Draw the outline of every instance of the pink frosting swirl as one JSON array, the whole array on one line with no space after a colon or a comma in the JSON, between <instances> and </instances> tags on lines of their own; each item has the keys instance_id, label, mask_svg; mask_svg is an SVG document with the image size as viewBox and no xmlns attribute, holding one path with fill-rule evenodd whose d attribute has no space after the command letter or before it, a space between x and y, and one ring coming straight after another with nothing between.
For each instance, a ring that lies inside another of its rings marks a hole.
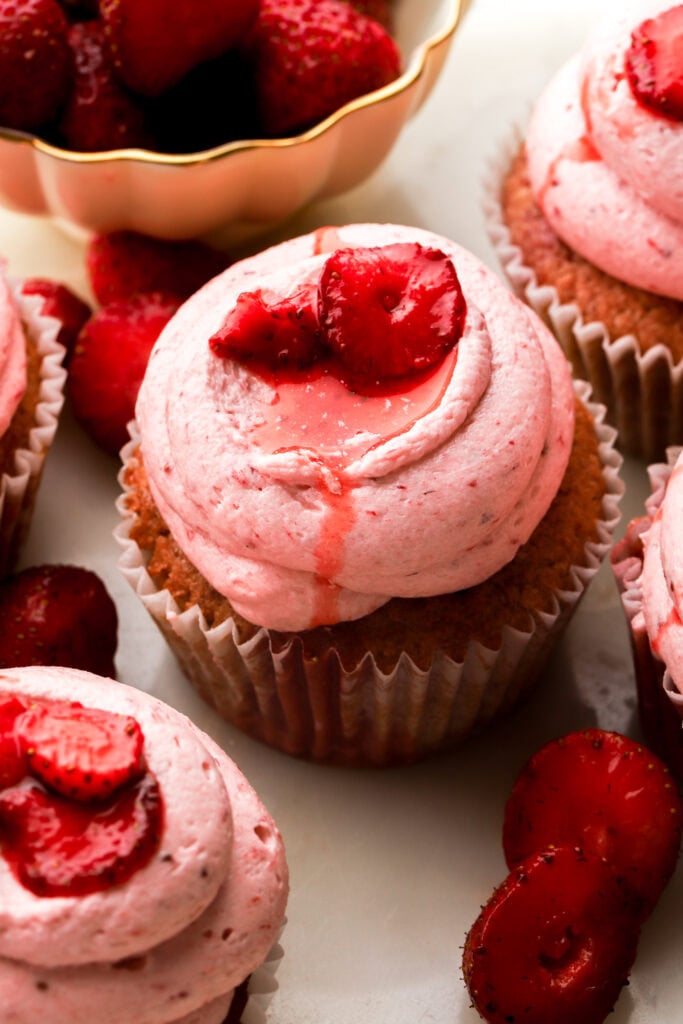
<instances>
[{"instance_id":1,"label":"pink frosting swirl","mask_svg":"<svg viewBox=\"0 0 683 1024\"><path fill-rule=\"evenodd\" d=\"M395 596L426 596L465 588L484 580L509 561L534 530L555 495L567 464L573 436L573 391L566 361L546 328L476 258L450 241L417 229L385 225L355 225L299 237L231 267L187 302L164 331L153 351L136 407L142 450L153 497L183 552L250 622L289 631L362 616ZM244 366L212 355L208 343L242 292L261 285L283 294L320 270L328 252L340 246L376 246L410 240L441 249L453 260L468 305L461 341L423 390L377 399L359 399L328 376L319 384L276 389Z\"/></svg>"},{"instance_id":2,"label":"pink frosting swirl","mask_svg":"<svg viewBox=\"0 0 683 1024\"><path fill-rule=\"evenodd\" d=\"M683 694L683 546L680 526L683 521L683 452L673 470L667 485L665 495L649 530L643 539L644 555L642 575L643 613L652 648L664 662L678 690Z\"/></svg>"},{"instance_id":3,"label":"pink frosting swirl","mask_svg":"<svg viewBox=\"0 0 683 1024\"><path fill-rule=\"evenodd\" d=\"M133 688L71 669L41 668L11 669L0 675L0 691L47 699L70 700L137 718L145 737L145 756L160 785L164 802L164 829L159 850L153 860L124 883L97 893L76 897L38 897L20 885L0 854L0 988L3 1020L17 1024L31 1024L41 1018L57 1024L96 1020L101 1024L216 1024L224 1018L235 987L264 961L282 925L287 894L287 869L282 842L274 823L243 776L220 748L182 715L156 699Z\"/></svg>"},{"instance_id":4,"label":"pink frosting swirl","mask_svg":"<svg viewBox=\"0 0 683 1024\"><path fill-rule=\"evenodd\" d=\"M635 98L626 75L625 61L633 32L642 21L672 7L670 0L631 0L626 5L616 5L591 36L582 52L558 73L535 106L527 136L527 150L532 187L536 199L555 232L571 248L603 270L623 282L683 301L683 181L680 171L683 161L683 124L652 113Z\"/></svg>"},{"instance_id":5,"label":"pink frosting swirl","mask_svg":"<svg viewBox=\"0 0 683 1024\"><path fill-rule=\"evenodd\" d=\"M26 388L26 350L24 334L16 307L8 285L2 274L2 267L0 263L0 436L7 430Z\"/></svg>"}]
</instances>

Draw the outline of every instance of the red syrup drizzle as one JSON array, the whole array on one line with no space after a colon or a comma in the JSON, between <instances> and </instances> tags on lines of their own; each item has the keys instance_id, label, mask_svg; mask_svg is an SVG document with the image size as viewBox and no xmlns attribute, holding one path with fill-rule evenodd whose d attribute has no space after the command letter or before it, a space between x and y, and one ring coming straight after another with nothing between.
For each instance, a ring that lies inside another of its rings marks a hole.
<instances>
[{"instance_id":1,"label":"red syrup drizzle","mask_svg":"<svg viewBox=\"0 0 683 1024\"><path fill-rule=\"evenodd\" d=\"M405 432L419 419L438 406L450 381L457 359L457 345L435 366L410 378L378 383L361 394L345 385L342 371L330 372L331 361L318 364L303 373L271 371L262 366L252 367L254 373L266 380L275 391L274 399L261 407L262 421L252 429L252 437L261 450L270 454L301 451L306 452L326 471L334 482L330 487L321 481L317 491L325 506L325 513L314 554L318 584L311 627L338 620L338 589L332 580L343 569L345 540L356 522L353 483L345 472L350 464L391 439Z\"/></svg>"},{"instance_id":2,"label":"red syrup drizzle","mask_svg":"<svg viewBox=\"0 0 683 1024\"><path fill-rule=\"evenodd\" d=\"M31 774L30 761L41 759L39 746L19 762L27 771L21 778L19 770L0 780L0 851L18 882L39 897L78 896L106 890L125 881L148 863L158 848L163 829L163 803L158 782L152 773L144 768L108 797L84 802L60 795ZM29 701L7 694L0 697L0 750L23 748L21 714L29 708ZM53 701L32 699L30 706L50 707ZM61 718L58 727L65 728Z\"/></svg>"}]
</instances>

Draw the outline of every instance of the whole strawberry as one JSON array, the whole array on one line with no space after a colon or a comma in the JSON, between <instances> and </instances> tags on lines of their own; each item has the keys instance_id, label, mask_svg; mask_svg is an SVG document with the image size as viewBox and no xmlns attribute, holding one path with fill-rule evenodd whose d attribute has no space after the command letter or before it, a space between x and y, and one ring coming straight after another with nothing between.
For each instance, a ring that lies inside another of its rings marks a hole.
<instances>
[{"instance_id":1,"label":"whole strawberry","mask_svg":"<svg viewBox=\"0 0 683 1024\"><path fill-rule=\"evenodd\" d=\"M68 39L74 56L75 76L73 85L59 123L62 144L70 149L83 152L102 151L130 147L149 148L153 144L146 125L146 115L140 100L125 89L117 77L105 41L103 24L99 19L74 24L69 28Z\"/></svg>"},{"instance_id":2,"label":"whole strawberry","mask_svg":"<svg viewBox=\"0 0 683 1024\"><path fill-rule=\"evenodd\" d=\"M177 82L194 67L219 56L238 44L256 17L260 0L174 0L171 6L167 0L100 0L100 12L105 24L113 60L121 79L129 88L146 96L158 96Z\"/></svg>"},{"instance_id":3,"label":"whole strawberry","mask_svg":"<svg viewBox=\"0 0 683 1024\"><path fill-rule=\"evenodd\" d=\"M67 353L63 364L68 365L78 334L91 315L91 310L88 304L63 283L44 278L27 278L22 284L22 293L26 295L36 295L42 297L41 313L59 320L61 324L57 339L64 347Z\"/></svg>"},{"instance_id":4,"label":"whole strawberry","mask_svg":"<svg viewBox=\"0 0 683 1024\"><path fill-rule=\"evenodd\" d=\"M114 658L117 641L117 616L115 607L103 583L95 573L79 567L59 565L44 565L27 569L0 583L0 669L29 665L53 665L77 668L110 677L115 675Z\"/></svg>"},{"instance_id":5,"label":"whole strawberry","mask_svg":"<svg viewBox=\"0 0 683 1024\"><path fill-rule=\"evenodd\" d=\"M100 309L81 331L70 366L67 389L75 416L97 444L110 454L117 455L128 438L127 424L133 419L137 395L153 345L161 331L178 307L178 299L156 293L141 293L131 299L113 303Z\"/></svg>"},{"instance_id":6,"label":"whole strawberry","mask_svg":"<svg viewBox=\"0 0 683 1024\"><path fill-rule=\"evenodd\" d=\"M72 57L67 41L68 23L64 12L56 0L0 0L0 126L34 132L54 119L67 95L72 77Z\"/></svg>"},{"instance_id":7,"label":"whole strawberry","mask_svg":"<svg viewBox=\"0 0 683 1024\"><path fill-rule=\"evenodd\" d=\"M154 238L134 232L121 230L105 234L94 235L88 244L86 255L86 270L92 290L101 305L129 299L142 292L160 292L177 297L179 302L188 297L207 281L225 268L229 261L223 253L200 241L170 241Z\"/></svg>"},{"instance_id":8,"label":"whole strawberry","mask_svg":"<svg viewBox=\"0 0 683 1024\"><path fill-rule=\"evenodd\" d=\"M393 29L393 7L392 0L345 0L361 13L379 22L390 33Z\"/></svg>"},{"instance_id":9,"label":"whole strawberry","mask_svg":"<svg viewBox=\"0 0 683 1024\"><path fill-rule=\"evenodd\" d=\"M381 25L361 14L342 0L263 0L257 21L249 37L248 48L253 61L259 107L265 133L274 136L291 135L319 122L351 100L382 87L397 77L401 68L401 58L395 43Z\"/></svg>"}]
</instances>

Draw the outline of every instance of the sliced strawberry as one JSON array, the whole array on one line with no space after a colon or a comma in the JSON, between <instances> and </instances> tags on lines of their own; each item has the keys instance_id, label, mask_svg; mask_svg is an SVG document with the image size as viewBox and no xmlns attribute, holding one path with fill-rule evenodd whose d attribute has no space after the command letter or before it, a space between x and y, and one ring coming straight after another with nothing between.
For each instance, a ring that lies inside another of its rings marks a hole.
<instances>
[{"instance_id":1,"label":"sliced strawberry","mask_svg":"<svg viewBox=\"0 0 683 1024\"><path fill-rule=\"evenodd\" d=\"M588 857L569 847L561 847L533 855L513 871L491 897L467 936L463 959L463 973L472 1001L482 1017L491 1024L580 1024L601 1024L612 1008L635 960L639 931L638 920L608 867L595 857Z\"/></svg>"},{"instance_id":2,"label":"sliced strawberry","mask_svg":"<svg viewBox=\"0 0 683 1024\"><path fill-rule=\"evenodd\" d=\"M532 853L552 845L568 843L582 848L586 854L600 857L641 902L644 916L652 909L674 870L680 847L683 816L681 802L669 772L662 762L643 746L617 733L595 729L570 734L546 745L530 759L517 780L506 805L503 838L506 859L510 869Z\"/></svg>"},{"instance_id":3,"label":"sliced strawberry","mask_svg":"<svg viewBox=\"0 0 683 1024\"><path fill-rule=\"evenodd\" d=\"M69 30L68 40L73 53L75 72L74 83L59 122L60 140L68 149L85 152L104 151L130 147L153 148L153 140L147 127L145 111L141 101L122 86L116 75L106 44L103 24L99 19L72 24Z\"/></svg>"},{"instance_id":4,"label":"sliced strawberry","mask_svg":"<svg viewBox=\"0 0 683 1024\"><path fill-rule=\"evenodd\" d=\"M396 243L380 247L341 249L333 253L324 265L319 288L319 317L326 341L352 377L370 382L379 381L425 370L441 359L459 341L464 325L466 305L452 261L442 251L415 243Z\"/></svg>"},{"instance_id":5,"label":"sliced strawberry","mask_svg":"<svg viewBox=\"0 0 683 1024\"><path fill-rule=\"evenodd\" d=\"M200 241L173 242L154 238L131 231L117 231L106 234L94 235L88 244L86 252L86 269L93 292L101 305L128 300L141 293L159 292L183 300L192 294L207 281L222 271L230 263L225 254Z\"/></svg>"},{"instance_id":6,"label":"sliced strawberry","mask_svg":"<svg viewBox=\"0 0 683 1024\"><path fill-rule=\"evenodd\" d=\"M17 718L25 711L26 705L16 697L12 695L0 694L0 790L16 785L28 774L28 767L26 758L15 727Z\"/></svg>"},{"instance_id":7,"label":"sliced strawberry","mask_svg":"<svg viewBox=\"0 0 683 1024\"><path fill-rule=\"evenodd\" d=\"M655 17L644 20L633 33L625 63L629 82L636 99L647 108L660 115L676 121L683 121L683 3L663 11Z\"/></svg>"},{"instance_id":8,"label":"sliced strawberry","mask_svg":"<svg viewBox=\"0 0 683 1024\"><path fill-rule=\"evenodd\" d=\"M83 706L75 702L56 702L34 703L18 717L15 728L28 762L30 774L64 796L82 802L104 799L112 795L124 785L139 778L145 770L143 750L144 736L135 718Z\"/></svg>"},{"instance_id":9,"label":"sliced strawberry","mask_svg":"<svg viewBox=\"0 0 683 1024\"><path fill-rule=\"evenodd\" d=\"M238 360L262 362L272 369L290 366L301 368L309 365L323 354L316 308L316 285L305 285L283 298L262 289L240 295L234 308L219 331L208 340L212 349L217 356L229 356Z\"/></svg>"},{"instance_id":10,"label":"sliced strawberry","mask_svg":"<svg viewBox=\"0 0 683 1024\"><path fill-rule=\"evenodd\" d=\"M0 126L30 131L42 128L56 116L67 95L73 71L71 54L67 41L68 23L64 12L55 0L0 0Z\"/></svg>"},{"instance_id":11,"label":"sliced strawberry","mask_svg":"<svg viewBox=\"0 0 683 1024\"><path fill-rule=\"evenodd\" d=\"M262 122L267 135L290 135L303 130L322 120L353 99L380 88L395 79L400 74L401 60L397 46L380 24L361 14L342 0L263 0L256 23L249 36L247 51L253 63Z\"/></svg>"},{"instance_id":12,"label":"sliced strawberry","mask_svg":"<svg viewBox=\"0 0 683 1024\"><path fill-rule=\"evenodd\" d=\"M58 665L82 669L106 676L114 676L114 657L117 641L117 616L115 606L104 585L96 574L78 566L44 565L27 569L0 583L0 669L28 665Z\"/></svg>"},{"instance_id":13,"label":"sliced strawberry","mask_svg":"<svg viewBox=\"0 0 683 1024\"><path fill-rule=\"evenodd\" d=\"M136 399L152 348L161 331L178 307L178 299L157 293L141 293L126 301L114 302L100 309L86 325L79 336L72 360L67 385L67 390L75 416L97 444L110 454L117 455L128 438L127 424L133 419Z\"/></svg>"},{"instance_id":14,"label":"sliced strawberry","mask_svg":"<svg viewBox=\"0 0 683 1024\"><path fill-rule=\"evenodd\" d=\"M22 292L27 295L39 295L44 299L41 311L44 315L53 317L61 322L61 328L58 335L58 340L66 350L65 365L68 365L78 334L91 315L91 307L63 283L43 278L28 278L22 283Z\"/></svg>"},{"instance_id":15,"label":"sliced strawberry","mask_svg":"<svg viewBox=\"0 0 683 1024\"><path fill-rule=\"evenodd\" d=\"M172 13L166 0L100 0L100 11L105 23L113 57L122 80L133 90L147 96L157 96L176 83L193 67L217 57L238 44L256 17L260 0L173 0Z\"/></svg>"},{"instance_id":16,"label":"sliced strawberry","mask_svg":"<svg viewBox=\"0 0 683 1024\"><path fill-rule=\"evenodd\" d=\"M148 863L158 848L163 826L163 809L159 787L153 776L147 774L140 780L103 804L89 805L78 804L37 788L13 788L0 793L0 833L3 855L20 883L39 896L77 896L101 891L123 882Z\"/></svg>"}]
</instances>

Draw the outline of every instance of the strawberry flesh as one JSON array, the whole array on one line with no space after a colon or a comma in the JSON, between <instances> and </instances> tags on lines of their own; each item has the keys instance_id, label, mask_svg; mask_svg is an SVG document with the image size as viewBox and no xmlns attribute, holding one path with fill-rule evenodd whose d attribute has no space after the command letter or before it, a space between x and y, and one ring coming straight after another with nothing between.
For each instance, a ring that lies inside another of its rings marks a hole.
<instances>
[{"instance_id":1,"label":"strawberry flesh","mask_svg":"<svg viewBox=\"0 0 683 1024\"><path fill-rule=\"evenodd\" d=\"M586 854L601 857L640 904L643 918L651 911L674 871L680 847L683 816L681 802L668 770L657 757L641 745L617 733L596 729L573 733L547 744L530 759L515 783L505 809L503 843L508 867L512 868L534 852L552 845L568 843L583 849Z\"/></svg>"},{"instance_id":2,"label":"strawberry flesh","mask_svg":"<svg viewBox=\"0 0 683 1024\"><path fill-rule=\"evenodd\" d=\"M107 798L128 783L140 778L145 769L143 750L144 739L139 724L131 717L84 707L77 703L50 702L31 705L16 721L15 728L28 763L30 773L57 793L81 803Z\"/></svg>"},{"instance_id":3,"label":"strawberry flesh","mask_svg":"<svg viewBox=\"0 0 683 1024\"><path fill-rule=\"evenodd\" d=\"M124 882L149 861L158 848L163 826L163 807L158 784L152 775L146 774L143 778L106 801L95 805L80 804L43 790L37 786L6 789L0 796L0 843L3 855L20 883L40 897L79 896L101 891Z\"/></svg>"},{"instance_id":4,"label":"strawberry flesh","mask_svg":"<svg viewBox=\"0 0 683 1024\"><path fill-rule=\"evenodd\" d=\"M0 790L17 784L28 774L28 763L15 727L17 718L25 711L25 704L14 696L0 696Z\"/></svg>"},{"instance_id":5,"label":"strawberry flesh","mask_svg":"<svg viewBox=\"0 0 683 1024\"><path fill-rule=\"evenodd\" d=\"M161 331L178 308L177 297L156 293L141 293L129 299L111 303L97 311L80 333L72 359L67 384L67 390L75 416L96 444L112 455L117 455L128 439L128 423L133 419L137 396L152 348Z\"/></svg>"},{"instance_id":6,"label":"strawberry flesh","mask_svg":"<svg viewBox=\"0 0 683 1024\"><path fill-rule=\"evenodd\" d=\"M632 34L630 47L626 55L626 71L631 90L638 101L652 112L678 122L683 121L683 3L664 11L655 17L644 20Z\"/></svg>"},{"instance_id":7,"label":"strawberry flesh","mask_svg":"<svg viewBox=\"0 0 683 1024\"><path fill-rule=\"evenodd\" d=\"M0 619L3 625L0 635L0 668L9 668L19 665L58 665L81 669L109 677L115 675L114 659L117 643L117 614L114 604L103 583L94 572L76 566L44 565L26 569L0 583Z\"/></svg>"},{"instance_id":8,"label":"strawberry flesh","mask_svg":"<svg viewBox=\"0 0 683 1024\"><path fill-rule=\"evenodd\" d=\"M532 855L514 870L490 898L466 938L462 969L472 1001L483 1018L491 1024L505 1024L512 1021L533 1024L601 1024L614 1005L635 958L639 931L638 919L609 868L598 859L566 846Z\"/></svg>"},{"instance_id":9,"label":"strawberry flesh","mask_svg":"<svg viewBox=\"0 0 683 1024\"><path fill-rule=\"evenodd\" d=\"M341 362L352 387L421 372L435 365L457 342L462 334L466 313L466 304L452 261L440 250L413 243L396 243L380 247L341 249L332 254L324 265L319 287L319 318L326 342Z\"/></svg>"},{"instance_id":10,"label":"strawberry flesh","mask_svg":"<svg viewBox=\"0 0 683 1024\"><path fill-rule=\"evenodd\" d=\"M316 309L316 285L305 285L283 299L263 289L241 294L220 330L209 339L210 348L219 357L229 356L240 361L260 363L273 370L289 367L303 368L310 365L323 355Z\"/></svg>"}]
</instances>

